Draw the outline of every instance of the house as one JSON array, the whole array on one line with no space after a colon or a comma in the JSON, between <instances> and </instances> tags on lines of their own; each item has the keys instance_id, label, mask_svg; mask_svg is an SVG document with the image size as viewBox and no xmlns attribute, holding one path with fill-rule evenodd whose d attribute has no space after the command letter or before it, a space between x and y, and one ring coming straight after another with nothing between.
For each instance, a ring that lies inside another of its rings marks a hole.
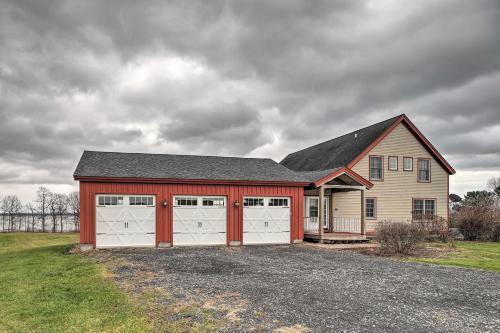
<instances>
[{"instance_id":1,"label":"house","mask_svg":"<svg viewBox=\"0 0 500 333\"><path fill-rule=\"evenodd\" d=\"M81 219L80 242L83 250L96 247L143 246L157 247L205 245L277 244L301 242L305 237L321 239L365 239L366 233L372 231L378 221L385 220L410 221L436 215L448 217L449 176L456 172L405 115L401 115L291 154L279 163L269 159L181 155L124 153L85 151L74 173L74 179L80 181Z\"/></svg>"}]
</instances>

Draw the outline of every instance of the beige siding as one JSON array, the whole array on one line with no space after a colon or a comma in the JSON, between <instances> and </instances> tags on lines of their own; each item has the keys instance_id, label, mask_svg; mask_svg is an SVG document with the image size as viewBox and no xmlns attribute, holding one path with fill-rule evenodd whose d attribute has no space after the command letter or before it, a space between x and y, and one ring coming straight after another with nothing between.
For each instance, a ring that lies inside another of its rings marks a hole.
<instances>
[{"instance_id":1,"label":"beige siding","mask_svg":"<svg viewBox=\"0 0 500 333\"><path fill-rule=\"evenodd\" d=\"M388 135L368 154L351 169L369 180L369 155L382 155L384 159L384 181L372 181L374 187L365 193L367 198L376 198L377 204L377 220L367 220L368 231L372 230L376 222L384 219L399 220L411 220L412 198L429 198L436 199L437 215L447 217L448 202L448 173L439 163L422 145L407 128L404 124L400 124ZM360 217L360 192L347 192L334 194L335 216ZM431 158L431 183L417 183L417 158ZM398 156L398 171L388 171L388 156ZM403 156L413 157L413 171L403 171Z\"/></svg>"}]
</instances>

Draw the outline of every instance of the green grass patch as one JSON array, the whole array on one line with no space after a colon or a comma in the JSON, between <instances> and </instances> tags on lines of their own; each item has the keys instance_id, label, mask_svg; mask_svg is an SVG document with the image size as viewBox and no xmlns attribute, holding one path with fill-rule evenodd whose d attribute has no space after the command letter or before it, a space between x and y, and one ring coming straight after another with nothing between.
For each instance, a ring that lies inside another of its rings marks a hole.
<instances>
[{"instance_id":1,"label":"green grass patch","mask_svg":"<svg viewBox=\"0 0 500 333\"><path fill-rule=\"evenodd\" d=\"M421 262L444 265L448 265L488 270L500 272L500 243L496 242L467 242L464 241L460 242L456 242L456 251L454 251L441 257L435 258L417 258L412 260ZM449 246L448 244L444 244L436 243L431 246L440 247Z\"/></svg>"},{"instance_id":2,"label":"green grass patch","mask_svg":"<svg viewBox=\"0 0 500 333\"><path fill-rule=\"evenodd\" d=\"M103 269L96 262L79 254L68 254L68 250L77 242L78 234L50 234L17 233L13 234L0 234L0 332L144 332L153 331L147 319L139 308L132 303L125 293L119 290L110 280L105 278Z\"/></svg>"}]
</instances>

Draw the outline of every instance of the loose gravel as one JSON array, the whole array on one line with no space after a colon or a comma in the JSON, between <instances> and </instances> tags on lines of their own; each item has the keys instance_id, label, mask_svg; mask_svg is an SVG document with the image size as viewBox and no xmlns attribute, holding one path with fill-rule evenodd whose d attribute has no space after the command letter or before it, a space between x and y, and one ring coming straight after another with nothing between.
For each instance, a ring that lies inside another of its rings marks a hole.
<instances>
[{"instance_id":1,"label":"loose gravel","mask_svg":"<svg viewBox=\"0 0 500 333\"><path fill-rule=\"evenodd\" d=\"M111 257L125 259L131 263L119 269L116 273L119 279L125 280L135 276L134 283L144 284L135 287L162 288L169 296L164 299L165 303L186 299L226 304L225 313L234 306L233 317L224 330L230 332L251 331L268 332L279 328L287 332L483 332L500 332L500 274L477 270L397 261L380 257L367 256L352 252L336 251L300 245L296 246L258 246L234 248L176 248L161 250L110 250ZM145 269L155 273L146 279L136 279Z\"/></svg>"}]
</instances>

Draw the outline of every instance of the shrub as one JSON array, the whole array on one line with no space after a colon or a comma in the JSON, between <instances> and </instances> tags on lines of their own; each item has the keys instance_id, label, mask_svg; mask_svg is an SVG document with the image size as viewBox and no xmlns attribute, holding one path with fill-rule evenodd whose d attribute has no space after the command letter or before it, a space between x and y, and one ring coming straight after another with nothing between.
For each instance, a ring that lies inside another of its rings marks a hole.
<instances>
[{"instance_id":1,"label":"shrub","mask_svg":"<svg viewBox=\"0 0 500 333\"><path fill-rule=\"evenodd\" d=\"M474 240L495 241L500 241L500 221L498 221L498 212L478 206L471 206L469 207L461 207L461 209L455 213L454 220L454 224L459 228L460 228L465 240L476 241Z\"/></svg>"},{"instance_id":2,"label":"shrub","mask_svg":"<svg viewBox=\"0 0 500 333\"><path fill-rule=\"evenodd\" d=\"M375 238L379 243L383 252L390 254L401 254L403 255L408 254L414 250L424 240L425 232L421 226L415 224L400 222L380 222L376 229Z\"/></svg>"},{"instance_id":3,"label":"shrub","mask_svg":"<svg viewBox=\"0 0 500 333\"><path fill-rule=\"evenodd\" d=\"M421 221L414 221L413 223L422 229L425 235L425 239L428 241L439 241L446 242L450 240L449 231L449 226L448 221L444 218L437 216L429 216L428 218Z\"/></svg>"}]
</instances>

